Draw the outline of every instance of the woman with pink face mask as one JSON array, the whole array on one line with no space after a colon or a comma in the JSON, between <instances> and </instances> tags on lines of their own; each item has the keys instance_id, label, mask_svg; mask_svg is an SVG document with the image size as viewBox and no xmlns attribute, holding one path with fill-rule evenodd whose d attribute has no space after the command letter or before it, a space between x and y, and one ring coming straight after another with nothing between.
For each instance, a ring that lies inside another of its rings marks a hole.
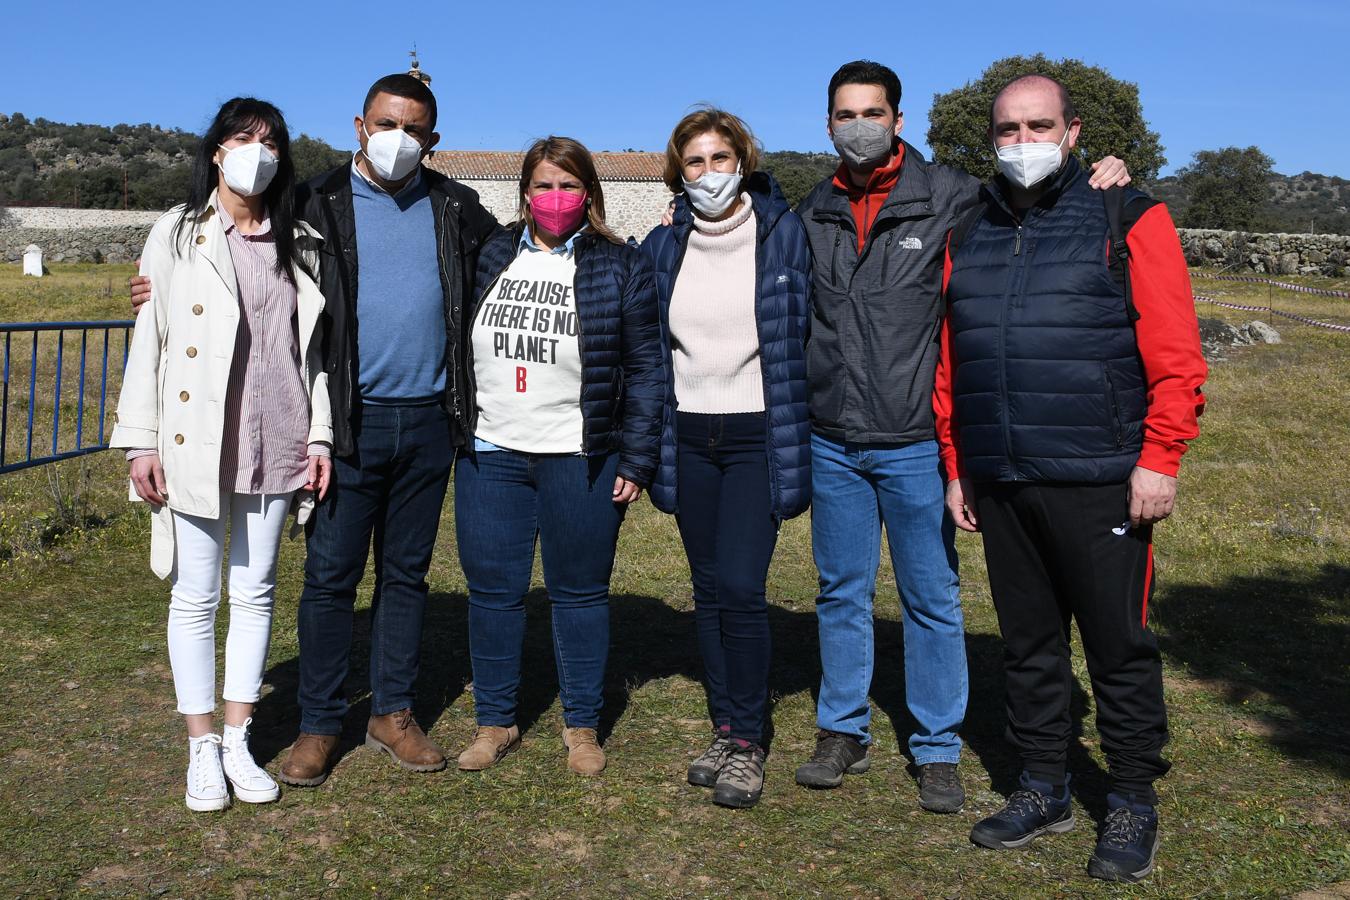
<instances>
[{"instance_id":1,"label":"woman with pink face mask","mask_svg":"<svg viewBox=\"0 0 1350 900\"><path fill-rule=\"evenodd\" d=\"M656 469L666 386L665 357L651 268L636 249L619 240L605 225L602 189L589 150L573 139L553 136L535 142L525 154L520 180L520 221L480 249L464 371L474 400L468 444L455 463L455 507L458 548L469 591L469 637L477 722L475 737L457 760L460 770L482 770L497 763L520 743L516 712L525 625L524 595L529 591L536 539L540 545L545 583L552 602L553 634L569 769L580 775L597 775L606 764L597 736L609 639L608 594L618 534L627 506L639 497Z\"/></svg>"}]
</instances>

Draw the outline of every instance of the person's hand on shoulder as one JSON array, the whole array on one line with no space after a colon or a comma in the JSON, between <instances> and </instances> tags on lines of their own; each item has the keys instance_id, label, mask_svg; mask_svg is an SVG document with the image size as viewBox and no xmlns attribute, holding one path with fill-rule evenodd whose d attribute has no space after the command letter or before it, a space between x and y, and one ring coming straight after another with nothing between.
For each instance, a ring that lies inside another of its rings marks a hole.
<instances>
[{"instance_id":1,"label":"person's hand on shoulder","mask_svg":"<svg viewBox=\"0 0 1350 900\"><path fill-rule=\"evenodd\" d=\"M1131 177L1124 161L1114 156L1108 155L1098 162L1091 164L1090 168L1092 173L1089 178L1089 186L1095 189L1101 190L1112 187L1123 187L1131 183Z\"/></svg>"}]
</instances>

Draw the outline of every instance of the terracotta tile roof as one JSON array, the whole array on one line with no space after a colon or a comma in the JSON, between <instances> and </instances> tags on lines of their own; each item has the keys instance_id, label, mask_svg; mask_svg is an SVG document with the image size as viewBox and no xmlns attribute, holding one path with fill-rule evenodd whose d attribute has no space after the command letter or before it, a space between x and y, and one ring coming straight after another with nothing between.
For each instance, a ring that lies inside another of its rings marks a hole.
<instances>
[{"instance_id":1,"label":"terracotta tile roof","mask_svg":"<svg viewBox=\"0 0 1350 900\"><path fill-rule=\"evenodd\" d=\"M423 163L435 171L458 180L517 180L525 153L506 151L474 151L445 150L433 152ZM649 152L595 152L594 156L598 173L602 181L661 181L665 158L663 153Z\"/></svg>"}]
</instances>

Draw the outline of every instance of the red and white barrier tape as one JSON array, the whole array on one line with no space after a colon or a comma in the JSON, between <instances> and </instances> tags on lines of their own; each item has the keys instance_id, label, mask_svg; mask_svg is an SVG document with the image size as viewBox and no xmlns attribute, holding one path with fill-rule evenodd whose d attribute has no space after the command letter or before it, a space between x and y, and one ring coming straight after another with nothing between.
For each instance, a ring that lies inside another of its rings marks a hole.
<instances>
[{"instance_id":1,"label":"red and white barrier tape","mask_svg":"<svg viewBox=\"0 0 1350 900\"><path fill-rule=\"evenodd\" d=\"M1325 328L1341 332L1350 333L1350 325L1337 324L1324 322L1289 313L1271 309L1269 307L1234 304L1199 295L1194 295L1195 300L1200 301L1227 308L1245 311L1261 312L1294 320L1313 326Z\"/></svg>"},{"instance_id":2,"label":"red and white barrier tape","mask_svg":"<svg viewBox=\"0 0 1350 900\"><path fill-rule=\"evenodd\" d=\"M1192 277L1214 280L1270 285L1294 292L1310 294L1320 296L1343 298L1350 298L1350 292L1309 287L1290 283L1255 277L1200 273L1193 272Z\"/></svg>"}]
</instances>

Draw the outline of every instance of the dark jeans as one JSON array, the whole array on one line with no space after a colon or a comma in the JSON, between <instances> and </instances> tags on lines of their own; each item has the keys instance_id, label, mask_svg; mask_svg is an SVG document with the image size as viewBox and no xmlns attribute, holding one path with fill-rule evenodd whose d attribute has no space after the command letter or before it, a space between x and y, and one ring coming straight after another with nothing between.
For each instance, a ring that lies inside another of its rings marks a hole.
<instances>
[{"instance_id":1,"label":"dark jeans","mask_svg":"<svg viewBox=\"0 0 1350 900\"><path fill-rule=\"evenodd\" d=\"M354 431L356 450L350 457L334 459L334 485L311 519L298 624L300 676L298 693L302 731L319 734L339 734L348 705L343 687L349 668L356 589L362 578L373 533L376 577L371 610L370 677L373 715L383 715L412 706L419 665L428 572L453 456L449 419L440 405L387 407L365 405Z\"/></svg>"},{"instance_id":2,"label":"dark jeans","mask_svg":"<svg viewBox=\"0 0 1350 900\"><path fill-rule=\"evenodd\" d=\"M730 736L760 745L765 726L771 645L765 584L778 532L772 513L764 414L752 413L712 415L677 413L678 454L677 469L678 525L691 570L697 632L711 714L716 727L730 727Z\"/></svg>"},{"instance_id":3,"label":"dark jeans","mask_svg":"<svg viewBox=\"0 0 1350 900\"><path fill-rule=\"evenodd\" d=\"M469 592L469 638L477 722L481 725L508 726L515 724L525 625L524 597L529 590L537 538L540 547L545 585L551 598L554 648L564 720L568 727L598 727L609 642L609 583L625 507L612 499L619 456L532 455L500 450L461 455L455 466L455 506L458 549Z\"/></svg>"},{"instance_id":4,"label":"dark jeans","mask_svg":"<svg viewBox=\"0 0 1350 900\"><path fill-rule=\"evenodd\" d=\"M1157 640L1145 624L1152 583L1151 527L1128 528L1127 485L996 484L975 485L976 503L993 599L1004 639L1009 740L1020 750L1027 773L1052 784L1063 783L1071 726L1070 621L1077 621L1097 709L1096 723L1109 767L1112 790L1154 803L1153 781L1169 770L1160 752L1169 737Z\"/></svg>"}]
</instances>

